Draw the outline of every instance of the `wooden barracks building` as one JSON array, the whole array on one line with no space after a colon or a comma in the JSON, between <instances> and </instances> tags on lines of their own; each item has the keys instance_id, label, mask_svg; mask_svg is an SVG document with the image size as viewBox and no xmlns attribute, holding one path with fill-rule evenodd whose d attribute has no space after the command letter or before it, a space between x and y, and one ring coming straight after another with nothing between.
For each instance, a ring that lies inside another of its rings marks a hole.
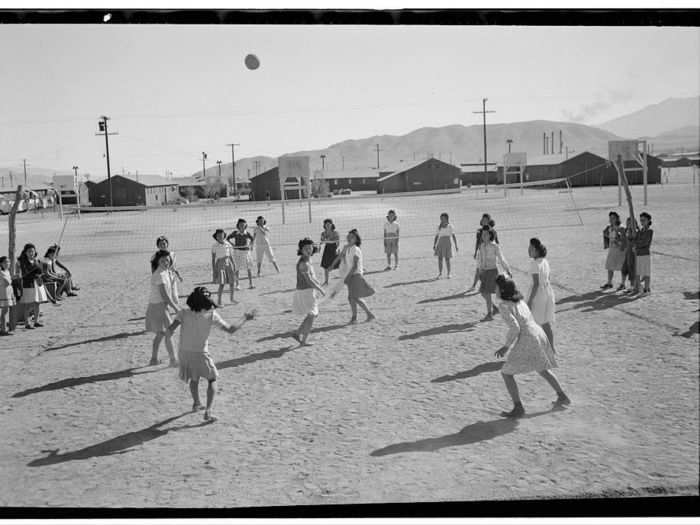
<instances>
[{"instance_id":1,"label":"wooden barracks building","mask_svg":"<svg viewBox=\"0 0 700 525\"><path fill-rule=\"evenodd\" d=\"M392 193L457 189L461 188L461 168L434 158L430 158L416 163L409 164L394 171L380 172L380 176L377 180L377 193Z\"/></svg>"},{"instance_id":2,"label":"wooden barracks building","mask_svg":"<svg viewBox=\"0 0 700 525\"><path fill-rule=\"evenodd\" d=\"M121 175L115 175L111 177L112 193L112 206L145 206L152 207L175 203L180 197L177 183L156 175L139 175L137 181ZM107 179L89 186L90 201L94 207L105 207L110 206L109 193L109 181Z\"/></svg>"}]
</instances>

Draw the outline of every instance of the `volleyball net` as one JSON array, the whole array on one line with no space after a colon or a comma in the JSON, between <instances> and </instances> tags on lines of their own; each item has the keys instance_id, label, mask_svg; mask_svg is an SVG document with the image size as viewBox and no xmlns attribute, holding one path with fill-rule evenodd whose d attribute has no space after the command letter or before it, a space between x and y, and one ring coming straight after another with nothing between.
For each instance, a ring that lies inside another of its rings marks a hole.
<instances>
[{"instance_id":1,"label":"volleyball net","mask_svg":"<svg viewBox=\"0 0 700 525\"><path fill-rule=\"evenodd\" d=\"M459 236L467 235L471 239L483 213L488 213L494 218L498 231L521 230L535 230L554 227L575 227L583 224L572 192L565 179L523 183L522 192L519 185L490 186L488 194L474 187L456 192L381 194L369 193L320 199L286 200L283 224L281 203L277 201L262 202L258 201L204 203L126 211L103 212L82 210L80 217L68 208L62 221L57 213L45 214L43 218L37 213L22 214L17 217L17 250L27 241L36 244L41 256L50 243L60 243L65 255L97 256L153 252L157 236L166 235L174 251L208 250L213 242L212 233L219 227L231 232L239 218L244 218L252 230L257 216L264 216L271 231L269 238L273 246L292 246L306 236L318 241L326 218L332 219L341 235L354 228L359 230L364 240L381 240L388 210L392 209L397 213L402 238L433 237L442 213L447 213ZM0 237L6 247L6 228Z\"/></svg>"}]
</instances>

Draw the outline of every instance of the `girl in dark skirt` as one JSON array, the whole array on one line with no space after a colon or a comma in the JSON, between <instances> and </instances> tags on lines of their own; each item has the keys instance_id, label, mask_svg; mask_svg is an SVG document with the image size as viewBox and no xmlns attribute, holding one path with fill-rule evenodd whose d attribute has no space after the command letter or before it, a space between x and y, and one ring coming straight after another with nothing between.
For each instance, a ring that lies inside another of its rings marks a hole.
<instances>
[{"instance_id":1,"label":"girl in dark skirt","mask_svg":"<svg viewBox=\"0 0 700 525\"><path fill-rule=\"evenodd\" d=\"M495 232L488 226L482 226L482 243L477 252L477 257L479 276L481 281L479 290L485 301L487 309L486 316L480 321L491 321L494 314L498 313L498 308L492 303L492 295L496 293L496 279L498 275L498 263L506 270L506 275L510 277L511 273L508 264L503 256L499 245L495 243Z\"/></svg>"},{"instance_id":2,"label":"girl in dark skirt","mask_svg":"<svg viewBox=\"0 0 700 525\"><path fill-rule=\"evenodd\" d=\"M375 291L365 280L363 274L363 268L362 253L360 249L361 239L358 230L354 229L348 233L347 238L348 246L345 250L344 258L348 269L344 282L348 288L348 298L351 308L352 316L349 324L355 324L357 321L357 306L359 305L367 315L367 321L373 321L375 317L364 302L363 298L374 295Z\"/></svg>"},{"instance_id":3,"label":"girl in dark skirt","mask_svg":"<svg viewBox=\"0 0 700 525\"><path fill-rule=\"evenodd\" d=\"M323 285L328 285L330 272L334 269L333 264L338 254L339 243L340 239L332 219L326 218L323 223L324 230L321 235L320 244L324 246L321 263L321 267L324 269L325 279Z\"/></svg>"}]
</instances>

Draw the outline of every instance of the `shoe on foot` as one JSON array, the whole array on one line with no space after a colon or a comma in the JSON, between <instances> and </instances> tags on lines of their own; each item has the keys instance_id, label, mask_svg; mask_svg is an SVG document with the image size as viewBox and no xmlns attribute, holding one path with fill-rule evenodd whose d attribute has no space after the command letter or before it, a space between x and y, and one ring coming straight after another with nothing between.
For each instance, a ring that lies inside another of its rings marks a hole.
<instances>
[{"instance_id":1,"label":"shoe on foot","mask_svg":"<svg viewBox=\"0 0 700 525\"><path fill-rule=\"evenodd\" d=\"M606 290L604 289L609 289L613 287L612 283L606 283L600 287L602 288L600 289Z\"/></svg>"},{"instance_id":2,"label":"shoe on foot","mask_svg":"<svg viewBox=\"0 0 700 525\"><path fill-rule=\"evenodd\" d=\"M160 364L160 360L159 360L156 358L152 358L149 362L149 366L154 366Z\"/></svg>"},{"instance_id":3,"label":"shoe on foot","mask_svg":"<svg viewBox=\"0 0 700 525\"><path fill-rule=\"evenodd\" d=\"M44 326L43 324L37 321L37 322L34 323L34 327L36 328L40 328Z\"/></svg>"},{"instance_id":4,"label":"shoe on foot","mask_svg":"<svg viewBox=\"0 0 700 525\"><path fill-rule=\"evenodd\" d=\"M200 402L195 402L192 407L192 411L195 412L201 410L205 408Z\"/></svg>"},{"instance_id":5,"label":"shoe on foot","mask_svg":"<svg viewBox=\"0 0 700 525\"><path fill-rule=\"evenodd\" d=\"M352 317L349 322L348 324L353 325L353 324L357 324L357 319L356 317Z\"/></svg>"},{"instance_id":6,"label":"shoe on foot","mask_svg":"<svg viewBox=\"0 0 700 525\"><path fill-rule=\"evenodd\" d=\"M212 423L218 420L218 418L210 413L209 411L205 411L203 418L205 422L206 421Z\"/></svg>"},{"instance_id":7,"label":"shoe on foot","mask_svg":"<svg viewBox=\"0 0 700 525\"><path fill-rule=\"evenodd\" d=\"M558 394L557 398L553 403L554 406L567 406L571 404L571 402L567 395L562 392Z\"/></svg>"},{"instance_id":8,"label":"shoe on foot","mask_svg":"<svg viewBox=\"0 0 700 525\"><path fill-rule=\"evenodd\" d=\"M366 322L370 322L376 319L376 318L373 314L369 314L367 317Z\"/></svg>"},{"instance_id":9,"label":"shoe on foot","mask_svg":"<svg viewBox=\"0 0 700 525\"><path fill-rule=\"evenodd\" d=\"M390 265L386 267L385 266L384 271L389 271L391 270L391 266Z\"/></svg>"},{"instance_id":10,"label":"shoe on foot","mask_svg":"<svg viewBox=\"0 0 700 525\"><path fill-rule=\"evenodd\" d=\"M625 290L625 286L624 284L620 284L617 288L616 290L618 291L622 291Z\"/></svg>"},{"instance_id":11,"label":"shoe on foot","mask_svg":"<svg viewBox=\"0 0 700 525\"><path fill-rule=\"evenodd\" d=\"M236 284L234 288L236 290L241 290L241 288L239 284Z\"/></svg>"},{"instance_id":12,"label":"shoe on foot","mask_svg":"<svg viewBox=\"0 0 700 525\"><path fill-rule=\"evenodd\" d=\"M398 269L398 265L394 266L393 270L397 270Z\"/></svg>"},{"instance_id":13,"label":"shoe on foot","mask_svg":"<svg viewBox=\"0 0 700 525\"><path fill-rule=\"evenodd\" d=\"M490 313L480 320L480 322L485 322L492 321L493 319L492 315Z\"/></svg>"},{"instance_id":14,"label":"shoe on foot","mask_svg":"<svg viewBox=\"0 0 700 525\"><path fill-rule=\"evenodd\" d=\"M26 324L25 325L25 329L34 329L34 326L28 323Z\"/></svg>"},{"instance_id":15,"label":"shoe on foot","mask_svg":"<svg viewBox=\"0 0 700 525\"><path fill-rule=\"evenodd\" d=\"M509 412L501 412L501 416L503 417L510 418L517 418L522 417L525 413L524 406L523 408L522 404L517 404L519 405L515 405L513 409Z\"/></svg>"},{"instance_id":16,"label":"shoe on foot","mask_svg":"<svg viewBox=\"0 0 700 525\"><path fill-rule=\"evenodd\" d=\"M255 289L255 286L251 284L249 287L249 289Z\"/></svg>"}]
</instances>

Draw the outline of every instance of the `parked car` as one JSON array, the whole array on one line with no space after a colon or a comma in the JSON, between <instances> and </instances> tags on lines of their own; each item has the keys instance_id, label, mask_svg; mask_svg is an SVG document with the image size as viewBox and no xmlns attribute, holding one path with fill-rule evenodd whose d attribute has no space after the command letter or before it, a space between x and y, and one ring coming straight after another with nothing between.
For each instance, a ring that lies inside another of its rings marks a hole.
<instances>
[{"instance_id":1,"label":"parked car","mask_svg":"<svg viewBox=\"0 0 700 525\"><path fill-rule=\"evenodd\" d=\"M341 195L350 195L352 194L352 190L349 188L343 188L345 189L341 189L340 192Z\"/></svg>"}]
</instances>

